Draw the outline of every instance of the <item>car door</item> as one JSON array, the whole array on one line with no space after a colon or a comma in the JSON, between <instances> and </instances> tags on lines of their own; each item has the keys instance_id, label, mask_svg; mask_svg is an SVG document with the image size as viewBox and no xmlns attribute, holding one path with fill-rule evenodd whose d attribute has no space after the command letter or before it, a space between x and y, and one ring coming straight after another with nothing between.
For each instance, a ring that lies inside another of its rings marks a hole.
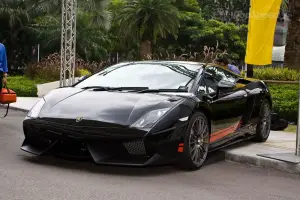
<instances>
[{"instance_id":1,"label":"car door","mask_svg":"<svg viewBox=\"0 0 300 200\"><path fill-rule=\"evenodd\" d=\"M209 66L204 70L211 76L205 76L204 81L205 86L208 90L206 91L209 96L208 100L211 111L212 129L211 139L211 143L219 143L226 142L225 138L229 139L237 134L236 130L242 125L241 120L244 113L246 109L247 103L247 93L243 87L237 87L236 82L239 77L231 73L226 70L216 66ZM232 85L232 87L224 87L219 83L223 83L223 85Z\"/></svg>"}]
</instances>

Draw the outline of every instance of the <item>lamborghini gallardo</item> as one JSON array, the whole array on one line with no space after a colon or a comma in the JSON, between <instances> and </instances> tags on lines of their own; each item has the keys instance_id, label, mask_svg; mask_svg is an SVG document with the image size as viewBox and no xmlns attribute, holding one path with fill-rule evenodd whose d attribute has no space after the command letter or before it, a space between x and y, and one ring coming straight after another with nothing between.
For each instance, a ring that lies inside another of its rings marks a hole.
<instances>
[{"instance_id":1,"label":"lamborghini gallardo","mask_svg":"<svg viewBox=\"0 0 300 200\"><path fill-rule=\"evenodd\" d=\"M263 81L245 78L215 64L181 61L139 61L119 63L83 79L71 86L58 88L45 95L28 113L23 123L24 134L25 138L21 146L22 150L35 155L51 155L90 159L96 164L111 165L145 166L165 164L174 164L186 170L197 170L205 163L208 153L245 140L251 140L255 142L264 142L269 138L271 121L272 99L267 86Z\"/></svg>"}]
</instances>

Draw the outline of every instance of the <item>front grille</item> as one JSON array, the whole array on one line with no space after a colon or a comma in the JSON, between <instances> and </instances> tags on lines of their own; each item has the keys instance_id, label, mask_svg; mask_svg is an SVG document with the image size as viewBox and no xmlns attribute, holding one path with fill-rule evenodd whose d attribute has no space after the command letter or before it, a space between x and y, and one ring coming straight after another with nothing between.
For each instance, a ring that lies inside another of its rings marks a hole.
<instances>
[{"instance_id":1,"label":"front grille","mask_svg":"<svg viewBox=\"0 0 300 200\"><path fill-rule=\"evenodd\" d=\"M138 130L122 128L112 128L93 126L92 127L86 126L77 126L65 124L61 124L48 121L40 120L30 120L25 122L28 129L32 129L38 132L42 132L47 133L58 136L67 137L75 139L93 138L114 139L120 140L121 139L133 139L142 138L146 133Z\"/></svg>"},{"instance_id":2,"label":"front grille","mask_svg":"<svg viewBox=\"0 0 300 200\"><path fill-rule=\"evenodd\" d=\"M83 127L96 127L98 126L112 128L124 128L124 126L119 125L111 123L105 122L101 122L94 120L83 120L79 122L76 122L76 119L60 118L42 118L38 120L42 122L47 122L57 124L70 126Z\"/></svg>"},{"instance_id":3,"label":"front grille","mask_svg":"<svg viewBox=\"0 0 300 200\"><path fill-rule=\"evenodd\" d=\"M144 143L145 142L141 140L137 140L137 141L124 142L123 144L129 154L134 155L146 155L146 151Z\"/></svg>"}]
</instances>

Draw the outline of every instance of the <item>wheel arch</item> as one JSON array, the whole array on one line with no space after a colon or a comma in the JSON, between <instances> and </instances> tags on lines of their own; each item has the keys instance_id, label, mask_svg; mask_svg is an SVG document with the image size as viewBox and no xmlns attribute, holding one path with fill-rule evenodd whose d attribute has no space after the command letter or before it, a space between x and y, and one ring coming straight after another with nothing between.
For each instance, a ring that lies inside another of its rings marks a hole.
<instances>
[{"instance_id":1,"label":"wheel arch","mask_svg":"<svg viewBox=\"0 0 300 200\"><path fill-rule=\"evenodd\" d=\"M212 117L211 112L207 107L203 106L200 106L196 108L194 112L194 113L197 112L202 112L206 117L208 121L209 127L209 132L211 135L212 131L212 125L211 121Z\"/></svg>"},{"instance_id":2,"label":"wheel arch","mask_svg":"<svg viewBox=\"0 0 300 200\"><path fill-rule=\"evenodd\" d=\"M271 109L273 108L273 103L271 94L268 86L264 81L260 81L261 85L261 89L263 90L264 94L264 98L267 99L268 103L269 102Z\"/></svg>"},{"instance_id":3,"label":"wheel arch","mask_svg":"<svg viewBox=\"0 0 300 200\"><path fill-rule=\"evenodd\" d=\"M272 98L268 95L267 94L265 98L269 103L272 110L273 107Z\"/></svg>"}]
</instances>

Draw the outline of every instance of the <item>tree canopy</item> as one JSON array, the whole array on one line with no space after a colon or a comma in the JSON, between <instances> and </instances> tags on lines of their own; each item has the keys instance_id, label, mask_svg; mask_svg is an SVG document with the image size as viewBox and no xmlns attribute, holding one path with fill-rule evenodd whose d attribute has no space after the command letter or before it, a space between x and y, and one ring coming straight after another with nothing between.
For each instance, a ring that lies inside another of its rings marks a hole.
<instances>
[{"instance_id":1,"label":"tree canopy","mask_svg":"<svg viewBox=\"0 0 300 200\"><path fill-rule=\"evenodd\" d=\"M161 59L171 55L179 56L185 54L190 57L205 56L205 48L225 53L233 60L238 62L244 60L247 35L247 28L249 5L249 0L110 0L78 0L77 17L77 56L88 62L98 62L105 60L117 51L121 59L144 59L157 57ZM0 41L6 45L7 49L10 69L19 73L31 60L31 51L33 46L40 44L40 56L45 56L60 51L61 21L61 0L2 0L0 4ZM288 1L284 0L282 8L286 10Z\"/></svg>"}]
</instances>

